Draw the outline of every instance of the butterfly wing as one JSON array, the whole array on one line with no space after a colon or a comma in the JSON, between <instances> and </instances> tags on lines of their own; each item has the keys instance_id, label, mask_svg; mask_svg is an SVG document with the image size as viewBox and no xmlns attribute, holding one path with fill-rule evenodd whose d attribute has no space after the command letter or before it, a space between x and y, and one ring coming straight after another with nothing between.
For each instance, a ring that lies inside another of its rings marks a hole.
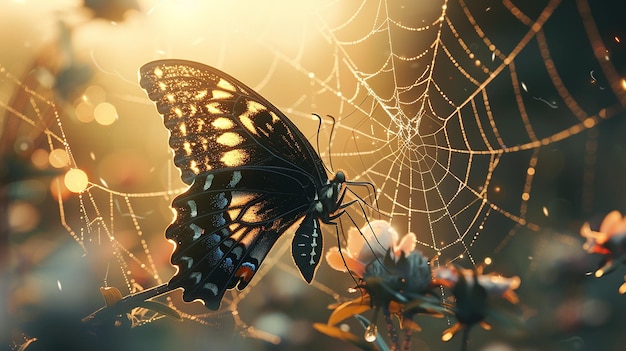
<instances>
[{"instance_id":1,"label":"butterfly wing","mask_svg":"<svg viewBox=\"0 0 626 351\"><path fill-rule=\"evenodd\" d=\"M178 272L170 281L170 286L183 288L186 302L201 298L210 309L217 309L226 290L234 287L244 289L279 236L309 212L319 189L328 179L321 161L308 141L289 119L265 99L239 81L216 69L194 62L178 60L163 60L149 63L140 69L141 85L156 104L170 133L170 145L174 152L174 160L184 182L192 186L172 202L178 217L166 230L166 237L178 244L172 255L172 263L178 267ZM318 219L309 214L306 220L306 235L315 223L315 228L319 227ZM315 266L306 271L306 280L311 281Z\"/></svg>"},{"instance_id":2,"label":"butterfly wing","mask_svg":"<svg viewBox=\"0 0 626 351\"><path fill-rule=\"evenodd\" d=\"M170 145L175 155L175 164L181 170L183 182L190 184L197 175L212 170L235 166L270 165L299 169L302 173L310 176L312 181L326 183L327 176L321 160L309 142L292 122L273 105L253 90L229 75L212 67L191 61L177 60L159 60L144 65L140 70L140 84L147 92L151 100L155 101L159 112L163 115L165 124L170 132Z\"/></svg>"},{"instance_id":3,"label":"butterfly wing","mask_svg":"<svg viewBox=\"0 0 626 351\"><path fill-rule=\"evenodd\" d=\"M267 170L260 168L215 171L202 178L198 178L186 192L178 196L172 203L178 216L166 231L166 237L178 244L172 255L172 263L180 269L170 281L171 286L184 288L184 300L189 301L201 298L210 309L217 309L226 290L237 286L240 290L246 286L279 236L310 208L306 192L313 191L312 184L302 184L292 175L284 171Z\"/></svg>"}]
</instances>

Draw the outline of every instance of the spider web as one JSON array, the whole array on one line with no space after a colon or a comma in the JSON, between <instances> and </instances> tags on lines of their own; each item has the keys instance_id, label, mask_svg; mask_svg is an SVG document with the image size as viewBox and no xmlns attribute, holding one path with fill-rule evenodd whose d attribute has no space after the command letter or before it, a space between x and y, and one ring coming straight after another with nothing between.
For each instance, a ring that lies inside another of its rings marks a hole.
<instances>
[{"instance_id":1,"label":"spider web","mask_svg":"<svg viewBox=\"0 0 626 351\"><path fill-rule=\"evenodd\" d=\"M90 62L97 74L89 84L100 87L99 95L88 89L76 101L58 101L31 69L20 79L0 65L3 83L12 88L12 98L0 101L5 113L2 133L18 144L29 138L19 155L29 155L42 146L49 153L59 148L68 158L67 168L85 169L91 182L84 193L57 196L60 223L96 267L93 285L117 286L126 295L166 282L174 271L168 263L171 250L162 233L172 217L168 202L185 189L173 164L160 118L136 82L136 69L149 60L166 57L191 59L216 66L250 85L280 108L314 141L318 123L310 113L331 114L337 121L332 130L330 118L325 119L319 136L321 156L327 164L346 171L350 180L374 183L380 215L368 211L368 217L389 219L400 232L416 232L420 249L441 263L455 261L476 266L488 261L511 274L524 274L509 267L506 257L529 236L546 241L548 228L558 228L595 213L624 205L618 200L598 199L598 184L606 180L597 159L608 120L623 114L626 100L621 43L620 31L597 19L611 18L609 8L594 7L588 1L468 2L461 0L436 3L368 1L350 5L336 2L246 4L245 8L188 1L146 4L142 12L129 17L126 23L97 23L82 27L74 39L78 55ZM241 333L275 343L278 337L255 327L264 299L276 304L281 300L271 295L307 294L288 256L289 240L282 240L246 291L227 293L221 311L208 313L198 304L182 304L179 291L160 298L188 319L203 324L224 326L229 318ZM119 118L112 127L80 122L76 115L80 99L95 106L104 99L115 106ZM337 285L324 278L329 272L323 266L312 290L326 294L323 304L339 300L350 281ZM146 311L135 311L133 323L138 326L163 317ZM365 224L364 213L353 207L343 226ZM32 66L58 73L58 64L38 61ZM376 204L365 188L356 192L370 204ZM62 192L62 178L53 178L52 187ZM272 274L275 268L289 275ZM106 40L93 35L106 32ZM327 248L334 242L327 234Z\"/></svg>"}]
</instances>

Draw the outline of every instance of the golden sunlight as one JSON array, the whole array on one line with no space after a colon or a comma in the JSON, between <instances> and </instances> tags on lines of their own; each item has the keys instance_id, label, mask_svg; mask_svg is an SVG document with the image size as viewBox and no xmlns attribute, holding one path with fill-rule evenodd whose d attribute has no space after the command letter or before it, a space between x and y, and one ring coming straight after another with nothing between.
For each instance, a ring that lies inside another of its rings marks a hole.
<instances>
[{"instance_id":1,"label":"golden sunlight","mask_svg":"<svg viewBox=\"0 0 626 351\"><path fill-rule=\"evenodd\" d=\"M94 118L96 121L98 123L105 126L110 125L115 122L118 118L117 110L112 104L105 102L98 104L95 108L93 112Z\"/></svg>"}]
</instances>

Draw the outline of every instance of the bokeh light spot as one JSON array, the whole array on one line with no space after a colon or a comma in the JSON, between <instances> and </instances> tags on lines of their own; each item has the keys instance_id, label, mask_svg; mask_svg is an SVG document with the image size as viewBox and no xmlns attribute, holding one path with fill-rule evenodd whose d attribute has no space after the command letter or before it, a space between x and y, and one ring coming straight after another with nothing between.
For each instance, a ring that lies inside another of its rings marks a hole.
<instances>
[{"instance_id":1,"label":"bokeh light spot","mask_svg":"<svg viewBox=\"0 0 626 351\"><path fill-rule=\"evenodd\" d=\"M49 162L49 154L47 150L43 149L35 149L31 155L31 161L34 167L38 169L44 169L48 167L50 163Z\"/></svg>"},{"instance_id":2,"label":"bokeh light spot","mask_svg":"<svg viewBox=\"0 0 626 351\"><path fill-rule=\"evenodd\" d=\"M94 110L94 117L97 123L104 125L110 125L116 121L118 117L117 111L115 107L111 103L104 102L97 105Z\"/></svg>"},{"instance_id":3,"label":"bokeh light spot","mask_svg":"<svg viewBox=\"0 0 626 351\"><path fill-rule=\"evenodd\" d=\"M38 225L40 217L39 213L36 208L36 207L29 203L24 201L16 201L9 206L8 213L8 224L12 231L22 233L31 231Z\"/></svg>"},{"instance_id":4,"label":"bokeh light spot","mask_svg":"<svg viewBox=\"0 0 626 351\"><path fill-rule=\"evenodd\" d=\"M48 160L50 164L51 165L55 168L61 168L65 167L69 165L69 157L65 149L55 149L50 152L50 153L48 157Z\"/></svg>"},{"instance_id":5,"label":"bokeh light spot","mask_svg":"<svg viewBox=\"0 0 626 351\"><path fill-rule=\"evenodd\" d=\"M101 87L97 85L93 85L86 88L83 96L87 99L86 100L90 102L95 105L99 104L105 101L106 97L106 93L104 89Z\"/></svg>"},{"instance_id":6,"label":"bokeh light spot","mask_svg":"<svg viewBox=\"0 0 626 351\"><path fill-rule=\"evenodd\" d=\"M88 179L87 174L83 171L77 168L73 168L68 171L65 175L64 179L64 183L68 190L75 193L79 193L84 191L87 187L88 183Z\"/></svg>"},{"instance_id":7,"label":"bokeh light spot","mask_svg":"<svg viewBox=\"0 0 626 351\"><path fill-rule=\"evenodd\" d=\"M29 138L21 138L16 141L14 145L14 149L17 154L20 154L30 150L33 145L33 141Z\"/></svg>"},{"instance_id":8,"label":"bokeh light spot","mask_svg":"<svg viewBox=\"0 0 626 351\"><path fill-rule=\"evenodd\" d=\"M76 105L75 110L75 114L78 120L84 123L88 123L94 120L94 107L91 102L87 101L82 101L82 100Z\"/></svg>"}]
</instances>

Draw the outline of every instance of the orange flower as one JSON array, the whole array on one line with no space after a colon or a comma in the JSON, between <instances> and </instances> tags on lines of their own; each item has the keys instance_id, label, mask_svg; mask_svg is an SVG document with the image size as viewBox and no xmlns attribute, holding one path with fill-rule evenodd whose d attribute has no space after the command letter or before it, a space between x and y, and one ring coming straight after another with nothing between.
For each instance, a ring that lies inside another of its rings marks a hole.
<instances>
[{"instance_id":1,"label":"orange flower","mask_svg":"<svg viewBox=\"0 0 626 351\"><path fill-rule=\"evenodd\" d=\"M600 277L616 268L617 266L616 262L622 262L626 261L626 218L618 211L611 211L603 220L598 231L593 231L590 227L589 223L585 223L580 230L581 235L587 239L583 247L587 252L600 254L604 256L600 263L599 267L595 272L595 277ZM620 294L626 293L626 282L620 286L619 290Z\"/></svg>"},{"instance_id":2,"label":"orange flower","mask_svg":"<svg viewBox=\"0 0 626 351\"><path fill-rule=\"evenodd\" d=\"M391 226L388 222L381 220L376 220L370 222L360 229L352 228L348 231L348 236L346 248L340 252L338 247L333 247L327 252L326 257L327 262L333 269L344 272L348 270L357 276L362 277L368 264L376 260L383 260L389 251L396 262L402 253L406 256L415 249L416 243L416 239L415 234L409 233L399 240L399 235Z\"/></svg>"},{"instance_id":3,"label":"orange flower","mask_svg":"<svg viewBox=\"0 0 626 351\"><path fill-rule=\"evenodd\" d=\"M596 253L606 255L624 254L624 249L623 245L614 245L624 242L626 238L626 217L623 217L619 211L612 211L605 217L600 226L599 231L595 231L591 230L589 223L585 223L580 230L581 235L587 239L583 247L588 253Z\"/></svg>"}]
</instances>

